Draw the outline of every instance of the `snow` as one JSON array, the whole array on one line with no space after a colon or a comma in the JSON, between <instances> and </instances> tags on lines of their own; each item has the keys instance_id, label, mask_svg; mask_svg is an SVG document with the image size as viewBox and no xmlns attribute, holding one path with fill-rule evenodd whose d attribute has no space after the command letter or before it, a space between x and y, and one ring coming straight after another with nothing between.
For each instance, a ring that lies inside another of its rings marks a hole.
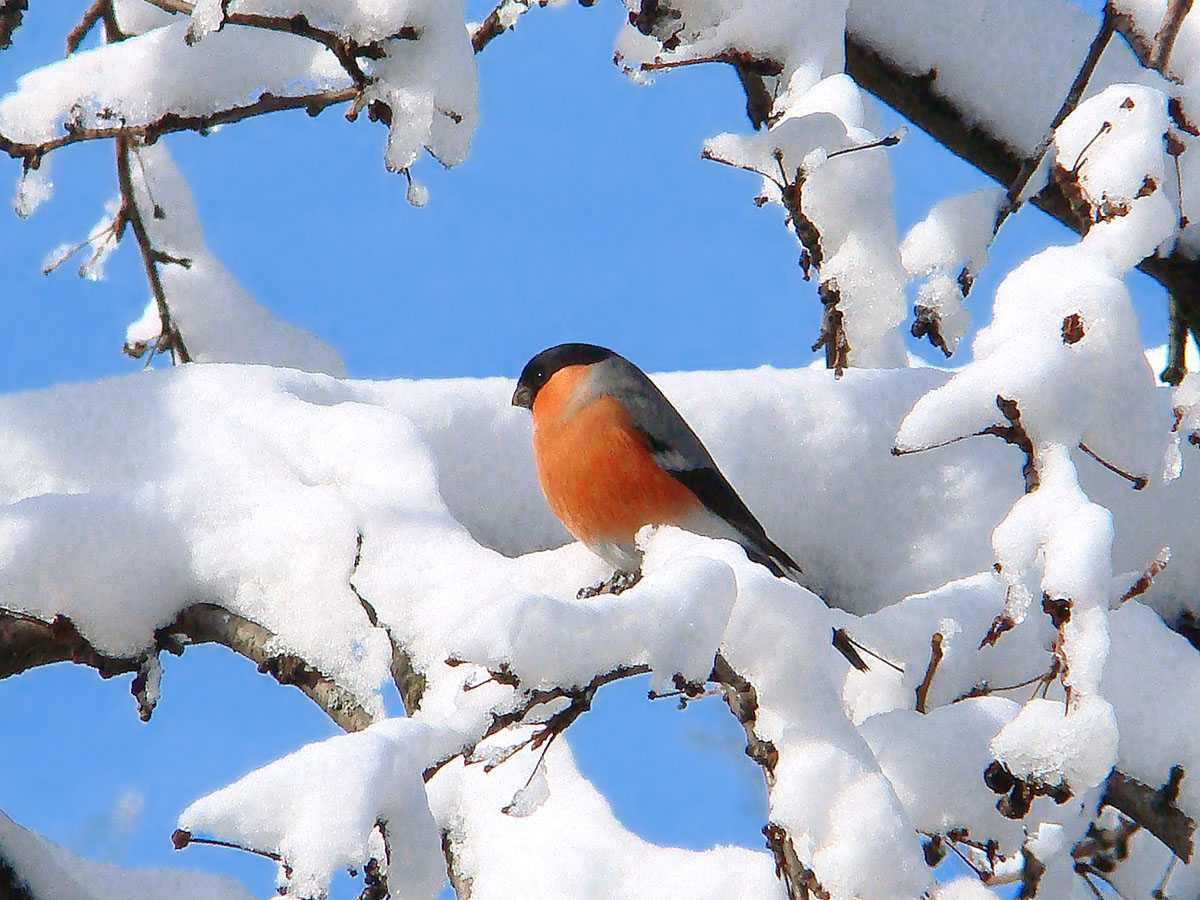
<instances>
[{"instance_id":1,"label":"snow","mask_svg":"<svg viewBox=\"0 0 1200 900\"><path fill-rule=\"evenodd\" d=\"M1055 132L1056 172L1066 173L1079 188L1097 220L1086 232L1082 243L1112 257L1117 266L1128 269L1157 251L1171 251L1178 233L1181 212L1178 206L1179 188L1174 160L1168 155L1165 137L1168 131L1167 97L1160 91L1136 85L1117 84L1083 102Z\"/></svg>"},{"instance_id":2,"label":"snow","mask_svg":"<svg viewBox=\"0 0 1200 900\"><path fill-rule=\"evenodd\" d=\"M782 203L779 179L785 177L789 186L801 179L799 209L817 235L815 245L805 247L817 269L822 290L836 299L838 309L843 312L850 364L865 367L904 366L907 357L897 327L907 314L904 287L907 278L901 264L892 200L892 179L885 149L855 150L832 157L834 153L874 142L878 137L863 127L861 120L845 121L836 113L798 103L767 132L749 136L722 134L705 142L705 156L763 174L763 196ZM830 89L814 88L804 100L816 98L841 111L863 116L862 107L846 109L844 94L849 86L843 76L836 76Z\"/></svg>"},{"instance_id":3,"label":"snow","mask_svg":"<svg viewBox=\"0 0 1200 900\"><path fill-rule=\"evenodd\" d=\"M963 306L964 292L960 279L973 280L986 263L998 211L1005 198L1005 192L999 188L987 188L942 200L935 205L926 217L911 228L900 245L901 261L910 278L919 279L916 308L926 310L936 318L947 356L954 352L970 324L970 316Z\"/></svg>"},{"instance_id":4,"label":"snow","mask_svg":"<svg viewBox=\"0 0 1200 900\"><path fill-rule=\"evenodd\" d=\"M900 5L887 0L852 0L847 16L847 31L913 76L935 72L931 88L965 113L966 117L1027 157L1037 148L1075 76L1099 25L1097 18L1079 4L1063 0L960 0L950 12L940 0L916 0ZM1143 70L1123 40L1111 41L1084 96L1089 96L1114 83L1163 84L1159 75ZM997 72L1020 73L1020 77L997 79Z\"/></svg>"},{"instance_id":5,"label":"snow","mask_svg":"<svg viewBox=\"0 0 1200 900\"><path fill-rule=\"evenodd\" d=\"M356 733L337 736L308 746L254 771L233 784L193 803L179 815L179 827L196 836L212 834L256 850L280 853L291 871L281 875L280 885L299 897L322 895L336 870L364 866L369 858L383 856L371 846L379 822L393 838L387 842L387 875L391 892L417 900L436 897L445 877L440 835L429 808L420 772L437 753L438 735L426 726L408 719L390 719Z\"/></svg>"},{"instance_id":6,"label":"snow","mask_svg":"<svg viewBox=\"0 0 1200 900\"><path fill-rule=\"evenodd\" d=\"M132 869L82 858L22 827L0 811L0 862L7 862L35 896L60 900L142 900L147 897L186 897L190 900L250 900L251 894L232 880L203 873L183 870Z\"/></svg>"},{"instance_id":7,"label":"snow","mask_svg":"<svg viewBox=\"0 0 1200 900\"><path fill-rule=\"evenodd\" d=\"M165 17L145 4L123 4L116 15L134 36L126 40L73 54L60 62L34 70L18 80L16 90L0 98L0 134L17 143L39 144L77 129L151 125L165 116L200 117L257 101L261 96L294 97L347 88L354 82L332 52L316 41L282 31L241 27L220 28L222 3L199 2L192 17ZM357 60L367 78L363 99L383 101L392 111L384 162L395 172L410 167L423 147L448 167L464 160L478 118L477 73L461 0L408 0L398 3L367 3L345 0L332 4L259 0L237 4L232 11L289 17L300 12L312 25L362 45L370 43L379 48L378 58ZM29 199L17 208L32 208L38 196L30 187ZM418 38L397 37L405 28L415 30Z\"/></svg>"},{"instance_id":8,"label":"snow","mask_svg":"<svg viewBox=\"0 0 1200 900\"><path fill-rule=\"evenodd\" d=\"M344 375L344 364L334 349L310 333L279 319L256 302L209 250L189 187L164 145L132 149L131 177L135 199L155 249L183 262L161 262L158 267L170 313L194 362L239 362L268 364L336 375ZM152 343L162 331L157 304L151 297L140 319L129 325L125 340L132 345Z\"/></svg>"},{"instance_id":9,"label":"snow","mask_svg":"<svg viewBox=\"0 0 1200 900\"><path fill-rule=\"evenodd\" d=\"M263 91L279 96L294 96L348 86L349 80L331 53L315 42L280 32L228 28L191 47L184 42L188 21L181 20L123 41L74 54L61 61L36 69L18 79L16 89L0 99L0 133L16 142L41 143L62 135L65 127L104 128L150 124L170 111L182 116L203 116L225 108L254 101Z\"/></svg>"},{"instance_id":10,"label":"snow","mask_svg":"<svg viewBox=\"0 0 1200 900\"><path fill-rule=\"evenodd\" d=\"M442 821L450 826L457 865L471 881L473 900L506 900L514 896L549 899L567 896L581 900L605 900L612 897L653 897L665 900L768 900L785 897L769 853L724 845L701 851L652 845L621 826L605 799L578 771L566 742L555 741L546 756L545 773L549 795L535 814L515 819L500 812L528 776L534 760L522 755L487 774L478 766L453 765L430 784L431 803Z\"/></svg>"},{"instance_id":11,"label":"snow","mask_svg":"<svg viewBox=\"0 0 1200 900\"><path fill-rule=\"evenodd\" d=\"M861 730L885 775L894 787L916 829L933 835L963 830L972 835L985 835L996 840L1007 853L1019 847L1024 837L1020 823L1002 817L995 807L995 798L979 789L981 774L994 758L987 744L1017 714L1019 707L1013 701L994 696L974 698L936 709L926 716L904 708L874 716L864 722Z\"/></svg>"}]
</instances>

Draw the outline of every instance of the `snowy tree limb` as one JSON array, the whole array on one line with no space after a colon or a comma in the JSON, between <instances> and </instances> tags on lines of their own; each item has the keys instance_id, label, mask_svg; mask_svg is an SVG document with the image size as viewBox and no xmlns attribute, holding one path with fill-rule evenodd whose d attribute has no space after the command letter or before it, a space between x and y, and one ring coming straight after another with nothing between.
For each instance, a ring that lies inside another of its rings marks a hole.
<instances>
[{"instance_id":1,"label":"snowy tree limb","mask_svg":"<svg viewBox=\"0 0 1200 900\"><path fill-rule=\"evenodd\" d=\"M317 42L334 54L343 68L360 89L369 80L358 63L359 58L379 59L386 55L382 40L361 44L332 31L313 26L303 14L284 17L247 13L225 12L222 23L288 33ZM165 12L189 15L193 12L194 4L185 0L145 0ZM411 27L406 27L383 40L418 40L420 36L419 31ZM188 42L193 43L197 38L189 31Z\"/></svg>"},{"instance_id":2,"label":"snowy tree limb","mask_svg":"<svg viewBox=\"0 0 1200 900\"><path fill-rule=\"evenodd\" d=\"M734 670L722 654L717 654L710 679L723 686L725 701L731 712L742 726L747 738L746 755L760 766L768 793L773 789L775 779L774 770L778 760L778 751L771 741L760 738L756 731L758 704L756 687ZM822 888L813 871L803 864L786 829L776 823L768 822L762 831L775 860L776 874L784 884L789 900L828 900L829 894Z\"/></svg>"},{"instance_id":3,"label":"snowy tree limb","mask_svg":"<svg viewBox=\"0 0 1200 900\"><path fill-rule=\"evenodd\" d=\"M1113 10L1114 24L1144 66L1164 73L1170 58L1171 52L1184 20L1193 5L1193 0L1168 0L1167 6L1162 23L1157 33L1152 36L1143 33L1134 17L1127 12L1120 10Z\"/></svg>"},{"instance_id":4,"label":"snowy tree limb","mask_svg":"<svg viewBox=\"0 0 1200 900\"><path fill-rule=\"evenodd\" d=\"M13 33L21 25L24 13L28 7L28 0L0 0L0 50L4 50L11 46Z\"/></svg>"},{"instance_id":5,"label":"snowy tree limb","mask_svg":"<svg viewBox=\"0 0 1200 900\"><path fill-rule=\"evenodd\" d=\"M917 74L908 71L851 29L846 36L846 71L863 87L911 121L952 152L1005 186L1014 183L1024 164L1023 155L990 129L988 124L968 114L949 97L939 91L936 82L936 70ZM1139 263L1138 268L1161 284L1179 300L1180 313L1193 331L1200 331L1200 262L1177 249L1165 256L1150 256ZM1033 204L1075 231L1081 231L1082 227L1060 185L1051 184L1030 200Z\"/></svg>"},{"instance_id":6,"label":"snowy tree limb","mask_svg":"<svg viewBox=\"0 0 1200 900\"><path fill-rule=\"evenodd\" d=\"M1025 159L1017 175L1009 185L1006 203L1000 209L993 227L993 235L997 234L1009 216L1023 204L1026 191L1031 180L1041 166L1046 154L1053 142L1056 130L1076 108L1116 28L1115 17L1112 2L1107 2L1104 7L1101 26L1089 47L1087 54L1063 101L1043 136L1035 153Z\"/></svg>"},{"instance_id":7,"label":"snowy tree limb","mask_svg":"<svg viewBox=\"0 0 1200 900\"><path fill-rule=\"evenodd\" d=\"M1150 832L1172 851L1177 857L1186 863L1192 859L1196 823L1175 805L1184 771L1180 765L1171 769L1167 783L1159 788L1152 788L1116 770L1110 775L1100 805L1113 807Z\"/></svg>"},{"instance_id":8,"label":"snowy tree limb","mask_svg":"<svg viewBox=\"0 0 1200 900\"><path fill-rule=\"evenodd\" d=\"M360 730L371 723L371 716L351 694L297 656L272 652L275 636L266 628L214 604L202 603L185 608L171 624L157 630L154 649L140 657L113 657L99 652L80 632L72 620L60 615L49 623L14 611L0 609L0 680L38 666L69 661L95 668L103 679L126 673L142 673L151 659L164 650L179 656L188 645L218 643L256 663L259 671L273 676L280 684L296 686L341 727L348 731ZM153 710L155 698L143 686L139 697L135 678L134 690L142 717L148 719Z\"/></svg>"}]
</instances>

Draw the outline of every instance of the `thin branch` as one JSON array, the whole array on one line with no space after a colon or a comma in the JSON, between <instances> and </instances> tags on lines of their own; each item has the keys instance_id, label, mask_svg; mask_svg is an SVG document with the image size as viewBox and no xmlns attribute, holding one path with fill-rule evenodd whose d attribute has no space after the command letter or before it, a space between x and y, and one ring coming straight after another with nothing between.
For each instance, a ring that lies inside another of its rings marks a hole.
<instances>
[{"instance_id":1,"label":"thin branch","mask_svg":"<svg viewBox=\"0 0 1200 900\"><path fill-rule=\"evenodd\" d=\"M1109 471L1130 482L1134 490L1142 490L1148 485L1149 479L1145 476L1136 476L1129 473L1099 456L1084 443L1080 442L1078 448Z\"/></svg>"},{"instance_id":2,"label":"thin branch","mask_svg":"<svg viewBox=\"0 0 1200 900\"><path fill-rule=\"evenodd\" d=\"M530 690L521 695L521 700L506 712L492 712L490 723L478 741L485 740L514 725L521 724L530 711L541 705L563 699L569 700L568 706L550 717L536 734L517 746L517 750L531 744L536 748L552 737L563 731L588 709L597 690L604 685L623 679L649 673L650 669L646 665L620 666L609 672L596 675L587 685ZM463 748L434 763L424 771L424 779L427 783L437 772L453 760L470 754L473 748ZM493 678L501 683L519 686L519 680L505 670L491 673ZM449 659L446 664L454 667L465 663L456 659Z\"/></svg>"},{"instance_id":3,"label":"thin branch","mask_svg":"<svg viewBox=\"0 0 1200 900\"><path fill-rule=\"evenodd\" d=\"M932 633L930 645L930 659L923 680L916 690L916 696L915 711L923 714L927 713L928 694L940 663L943 657L943 650L944 636L940 631Z\"/></svg>"},{"instance_id":4,"label":"thin branch","mask_svg":"<svg viewBox=\"0 0 1200 900\"><path fill-rule=\"evenodd\" d=\"M94 27L98 23L103 19L108 0L96 0L93 4L88 8L80 22L68 33L65 44L65 55L69 56L75 52L86 37Z\"/></svg>"},{"instance_id":5,"label":"thin branch","mask_svg":"<svg viewBox=\"0 0 1200 900\"><path fill-rule=\"evenodd\" d=\"M846 41L846 71L855 81L954 153L1006 187L1015 183L1026 159L984 121L964 110L951 92L940 89L937 70L915 73L889 57L862 34L850 29ZM1139 263L1138 268L1164 286L1169 293L1179 298L1184 318L1200 330L1200 261L1186 255L1178 247L1167 256L1151 255ZM1051 184L1031 200L1035 205L1076 232L1082 227L1060 185ZM1034 52L1053 52L1051 35L1031 34Z\"/></svg>"},{"instance_id":6,"label":"thin branch","mask_svg":"<svg viewBox=\"0 0 1200 900\"><path fill-rule=\"evenodd\" d=\"M1141 575L1124 593L1119 599L1119 603L1123 604L1145 593L1151 587L1156 576L1166 568L1171 556L1169 547L1163 547Z\"/></svg>"},{"instance_id":7,"label":"thin branch","mask_svg":"<svg viewBox=\"0 0 1200 900\"><path fill-rule=\"evenodd\" d=\"M140 656L114 657L99 652L67 617L60 615L47 622L30 615L0 608L0 680L36 667L61 662L72 662L94 668L104 678L129 673L140 673L157 654L165 650L179 656L188 645L218 643L254 662L260 672L269 674L282 684L295 686L318 705L334 722L347 731L361 730L371 723L371 716L351 693L298 657L274 652L275 636L264 627L217 605L201 603L183 609L174 622L156 631L154 645ZM153 709L151 705L138 710L145 719Z\"/></svg>"},{"instance_id":8,"label":"thin branch","mask_svg":"<svg viewBox=\"0 0 1200 900\"><path fill-rule=\"evenodd\" d=\"M1179 298L1172 292L1168 298L1169 309L1168 316L1168 339L1167 343L1168 353L1166 366L1159 376L1161 381L1174 387L1178 386L1187 374L1186 348L1188 325L1184 317Z\"/></svg>"},{"instance_id":9,"label":"thin branch","mask_svg":"<svg viewBox=\"0 0 1200 900\"><path fill-rule=\"evenodd\" d=\"M358 62L359 58L380 59L386 55L385 42L389 40L417 40L421 36L418 29L408 26L382 40L359 44L335 32L312 25L303 13L287 17L235 12L226 12L221 23L287 33L317 42L334 54L343 68L360 89L370 82ZM189 15L193 12L194 4L185 0L145 0L166 12ZM188 44L199 40L190 30L187 37Z\"/></svg>"},{"instance_id":10,"label":"thin branch","mask_svg":"<svg viewBox=\"0 0 1200 900\"><path fill-rule=\"evenodd\" d=\"M1155 38L1154 48L1148 61L1149 67L1165 74L1175 42L1180 31L1184 20L1192 6L1194 0L1168 0L1168 7L1162 24Z\"/></svg>"},{"instance_id":11,"label":"thin branch","mask_svg":"<svg viewBox=\"0 0 1200 900\"><path fill-rule=\"evenodd\" d=\"M1184 771L1179 765L1171 769L1167 783L1157 790L1116 770L1109 777L1100 803L1116 809L1147 830L1171 850L1173 854L1186 863L1191 862L1196 823L1175 805Z\"/></svg>"},{"instance_id":12,"label":"thin branch","mask_svg":"<svg viewBox=\"0 0 1200 900\"><path fill-rule=\"evenodd\" d=\"M143 265L156 305L161 327L160 334L152 354L170 351L173 362L188 363L191 359L182 335L173 319L158 268L162 255L154 246L138 204L131 171L130 158L135 151L128 136L123 134L116 137L116 147L118 182L122 200L122 210L134 233L143 261Z\"/></svg>"},{"instance_id":13,"label":"thin branch","mask_svg":"<svg viewBox=\"0 0 1200 900\"><path fill-rule=\"evenodd\" d=\"M1015 178L1009 185L1006 202L999 210L993 226L993 235L997 234L1009 216L1019 208L1023 201L1023 196L1030 181L1041 166L1043 160L1053 141L1056 130L1076 108L1116 28L1111 0L1105 4L1101 25L1090 46L1087 54L1068 92L1034 153L1025 160Z\"/></svg>"},{"instance_id":14,"label":"thin branch","mask_svg":"<svg viewBox=\"0 0 1200 900\"><path fill-rule=\"evenodd\" d=\"M279 862L281 861L281 856L275 852L256 849L220 839L197 837L190 832L183 829L176 829L170 837L175 850L181 850L193 844L220 847L237 850Z\"/></svg>"},{"instance_id":15,"label":"thin branch","mask_svg":"<svg viewBox=\"0 0 1200 900\"><path fill-rule=\"evenodd\" d=\"M119 124L92 128L67 127L64 135L36 144L15 142L0 134L0 150L15 158L22 159L28 168L36 168L45 154L66 146L87 141L114 139L125 135L143 145L153 145L162 135L186 131L207 132L215 127L274 112L302 109L313 117L331 106L352 101L359 92L351 87L303 95L278 96L265 91L253 102L204 114L188 115L168 112L156 119L140 125Z\"/></svg>"},{"instance_id":16,"label":"thin branch","mask_svg":"<svg viewBox=\"0 0 1200 900\"><path fill-rule=\"evenodd\" d=\"M784 70L782 64L770 58L762 58L746 51L728 50L721 53L708 56L673 59L663 59L659 57L654 60L642 63L640 67L641 71L659 71L712 63L723 63L735 66L741 70L761 76L777 76Z\"/></svg>"}]
</instances>

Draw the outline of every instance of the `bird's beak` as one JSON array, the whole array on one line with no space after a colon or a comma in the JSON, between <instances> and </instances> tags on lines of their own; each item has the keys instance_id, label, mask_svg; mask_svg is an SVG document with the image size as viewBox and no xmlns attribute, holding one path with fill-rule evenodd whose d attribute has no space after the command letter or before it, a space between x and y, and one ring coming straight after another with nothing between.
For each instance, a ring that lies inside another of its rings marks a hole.
<instances>
[{"instance_id":1,"label":"bird's beak","mask_svg":"<svg viewBox=\"0 0 1200 900\"><path fill-rule=\"evenodd\" d=\"M528 386L524 385L518 385L513 395L511 403L514 406L532 410L532 392Z\"/></svg>"}]
</instances>

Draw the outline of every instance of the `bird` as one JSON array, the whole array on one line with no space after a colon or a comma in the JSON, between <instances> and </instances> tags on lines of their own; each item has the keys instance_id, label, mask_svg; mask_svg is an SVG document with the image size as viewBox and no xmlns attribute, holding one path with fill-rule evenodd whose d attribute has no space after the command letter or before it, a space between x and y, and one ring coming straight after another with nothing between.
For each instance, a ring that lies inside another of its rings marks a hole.
<instances>
[{"instance_id":1,"label":"bird","mask_svg":"<svg viewBox=\"0 0 1200 900\"><path fill-rule=\"evenodd\" d=\"M634 537L645 525L673 525L703 536L732 540L741 546L749 558L775 575L803 585L801 566L769 536L718 467L705 445L654 382L637 365L610 349L587 343L562 343L536 354L523 368L512 396L512 405L531 411L533 423L533 448L540 484L549 506L570 533L615 570L611 578L579 590L578 598L619 593L635 585L641 576L641 554ZM868 668L843 629L834 629L833 645L859 670Z\"/></svg>"}]
</instances>

